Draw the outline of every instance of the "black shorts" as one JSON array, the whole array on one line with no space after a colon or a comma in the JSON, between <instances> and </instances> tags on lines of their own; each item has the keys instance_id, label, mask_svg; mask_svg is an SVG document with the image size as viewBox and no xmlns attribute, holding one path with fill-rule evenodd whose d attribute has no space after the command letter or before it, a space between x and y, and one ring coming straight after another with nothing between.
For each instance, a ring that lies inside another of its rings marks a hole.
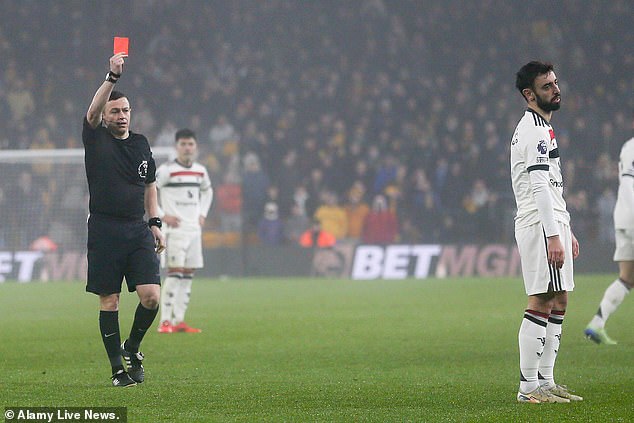
<instances>
[{"instance_id":1,"label":"black shorts","mask_svg":"<svg viewBox=\"0 0 634 423\"><path fill-rule=\"evenodd\" d=\"M108 295L121 292L122 279L125 277L129 292L135 291L137 285L148 284L160 284L159 259L155 251L155 242L154 237L146 222L141 220L133 221L101 216L91 215L88 220L88 240L87 244L88 272L86 291L102 295Z\"/></svg>"}]
</instances>

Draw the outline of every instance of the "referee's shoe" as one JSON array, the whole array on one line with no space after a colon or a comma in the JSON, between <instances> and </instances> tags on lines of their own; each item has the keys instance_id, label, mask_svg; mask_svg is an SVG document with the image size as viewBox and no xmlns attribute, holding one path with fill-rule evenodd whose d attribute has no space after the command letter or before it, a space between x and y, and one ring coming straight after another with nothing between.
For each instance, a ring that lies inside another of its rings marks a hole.
<instances>
[{"instance_id":1,"label":"referee's shoe","mask_svg":"<svg viewBox=\"0 0 634 423\"><path fill-rule=\"evenodd\" d=\"M133 381L137 383L142 383L144 380L144 369L142 363L144 356L141 352L132 353L125 350L125 342L121 344L121 354L125 361L127 366L127 372Z\"/></svg>"},{"instance_id":2,"label":"referee's shoe","mask_svg":"<svg viewBox=\"0 0 634 423\"><path fill-rule=\"evenodd\" d=\"M113 386L118 387L127 387L134 386L137 384L130 376L125 370L119 370L111 376Z\"/></svg>"}]
</instances>

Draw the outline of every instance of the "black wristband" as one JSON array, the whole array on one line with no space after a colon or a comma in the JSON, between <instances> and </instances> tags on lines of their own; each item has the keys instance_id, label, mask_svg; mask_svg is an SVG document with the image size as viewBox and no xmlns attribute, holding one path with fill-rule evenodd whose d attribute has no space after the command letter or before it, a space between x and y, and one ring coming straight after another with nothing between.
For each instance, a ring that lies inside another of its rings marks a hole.
<instances>
[{"instance_id":1,"label":"black wristband","mask_svg":"<svg viewBox=\"0 0 634 423\"><path fill-rule=\"evenodd\" d=\"M113 84L115 84L118 80L120 78L120 74L112 73L114 72L110 71L106 74L106 76L105 80Z\"/></svg>"},{"instance_id":2,"label":"black wristband","mask_svg":"<svg viewBox=\"0 0 634 423\"><path fill-rule=\"evenodd\" d=\"M148 224L149 227L155 226L159 228L160 230L162 227L162 220L158 217L153 217L149 219Z\"/></svg>"}]
</instances>

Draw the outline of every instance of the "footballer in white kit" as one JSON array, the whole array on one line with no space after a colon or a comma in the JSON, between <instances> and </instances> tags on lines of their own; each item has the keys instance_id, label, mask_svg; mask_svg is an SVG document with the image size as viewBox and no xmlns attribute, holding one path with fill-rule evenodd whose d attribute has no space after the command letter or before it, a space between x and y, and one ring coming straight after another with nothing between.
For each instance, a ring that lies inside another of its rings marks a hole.
<instances>
[{"instance_id":1,"label":"footballer in white kit","mask_svg":"<svg viewBox=\"0 0 634 423\"><path fill-rule=\"evenodd\" d=\"M618 262L619 268L619 277L611 283L605 291L597 311L587 326L584 332L587 338L599 344L613 345L617 343L607 335L604 327L609 316L616 311L634 286L634 138L631 138L622 145L619 160L619 184L616 204L614 209L615 243L614 261Z\"/></svg>"},{"instance_id":2,"label":"footballer in white kit","mask_svg":"<svg viewBox=\"0 0 634 423\"><path fill-rule=\"evenodd\" d=\"M510 158L512 184L517 206L515 221L515 235L520 255L525 289L528 299L518 336L520 359L520 382L516 400L522 403L564 403L583 400L580 396L571 393L566 387L555 382L554 367L560 345L563 323L568 300L567 292L574 290L573 267L572 262L579 252L579 245L570 228L570 218L563 195L564 187L559 149L554 131L550 124L552 113L560 108L561 96L558 81L551 64L533 61L523 66L516 74L516 87L528 104L528 108L519 122L511 139Z\"/></svg>"},{"instance_id":3,"label":"footballer in white kit","mask_svg":"<svg viewBox=\"0 0 634 423\"><path fill-rule=\"evenodd\" d=\"M528 108L517 126L511 142L511 179L517 205L517 213L515 219L515 234L522 261L522 271L527 296L552 291L572 291L574 287L572 255L572 245L570 233L570 218L563 195L564 186L559 151L554 131L550 124L535 111ZM565 250L565 259L561 268L554 264L549 264L546 246L547 242L546 238L554 235L559 235ZM545 216L542 222L538 208L537 195L543 195L550 198L550 207L544 207Z\"/></svg>"},{"instance_id":4,"label":"footballer in white kit","mask_svg":"<svg viewBox=\"0 0 634 423\"><path fill-rule=\"evenodd\" d=\"M184 318L189 302L194 271L203 267L202 242L202 227L211 205L213 197L213 191L208 173L204 166L194 161L197 151L196 135L192 130L182 129L176 132L176 146L177 156L175 160L163 164L157 170L157 185L159 192L159 201L166 239L166 247L164 259L167 269L167 276L163 284L163 292L161 298L161 324L158 329L161 333L184 332L200 332L200 329L193 328L185 323Z\"/></svg>"}]
</instances>

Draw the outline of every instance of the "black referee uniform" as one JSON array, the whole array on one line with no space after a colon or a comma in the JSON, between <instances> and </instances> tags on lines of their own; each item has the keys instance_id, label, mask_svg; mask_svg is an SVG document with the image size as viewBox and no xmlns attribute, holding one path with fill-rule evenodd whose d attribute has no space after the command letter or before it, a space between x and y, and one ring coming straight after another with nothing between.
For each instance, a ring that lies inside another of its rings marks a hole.
<instances>
[{"instance_id":1,"label":"black referee uniform","mask_svg":"<svg viewBox=\"0 0 634 423\"><path fill-rule=\"evenodd\" d=\"M146 184L155 182L156 167L147 138L141 134L130 132L127 139L117 139L104 127L100 125L94 130L84 117L82 136L85 152L85 165L90 194L88 228L88 274L86 291L103 295L108 295L121 292L121 284L124 277L130 292L135 291L137 284L160 284L159 260L155 250L155 239L143 217L145 213L144 197Z\"/></svg>"}]
</instances>

